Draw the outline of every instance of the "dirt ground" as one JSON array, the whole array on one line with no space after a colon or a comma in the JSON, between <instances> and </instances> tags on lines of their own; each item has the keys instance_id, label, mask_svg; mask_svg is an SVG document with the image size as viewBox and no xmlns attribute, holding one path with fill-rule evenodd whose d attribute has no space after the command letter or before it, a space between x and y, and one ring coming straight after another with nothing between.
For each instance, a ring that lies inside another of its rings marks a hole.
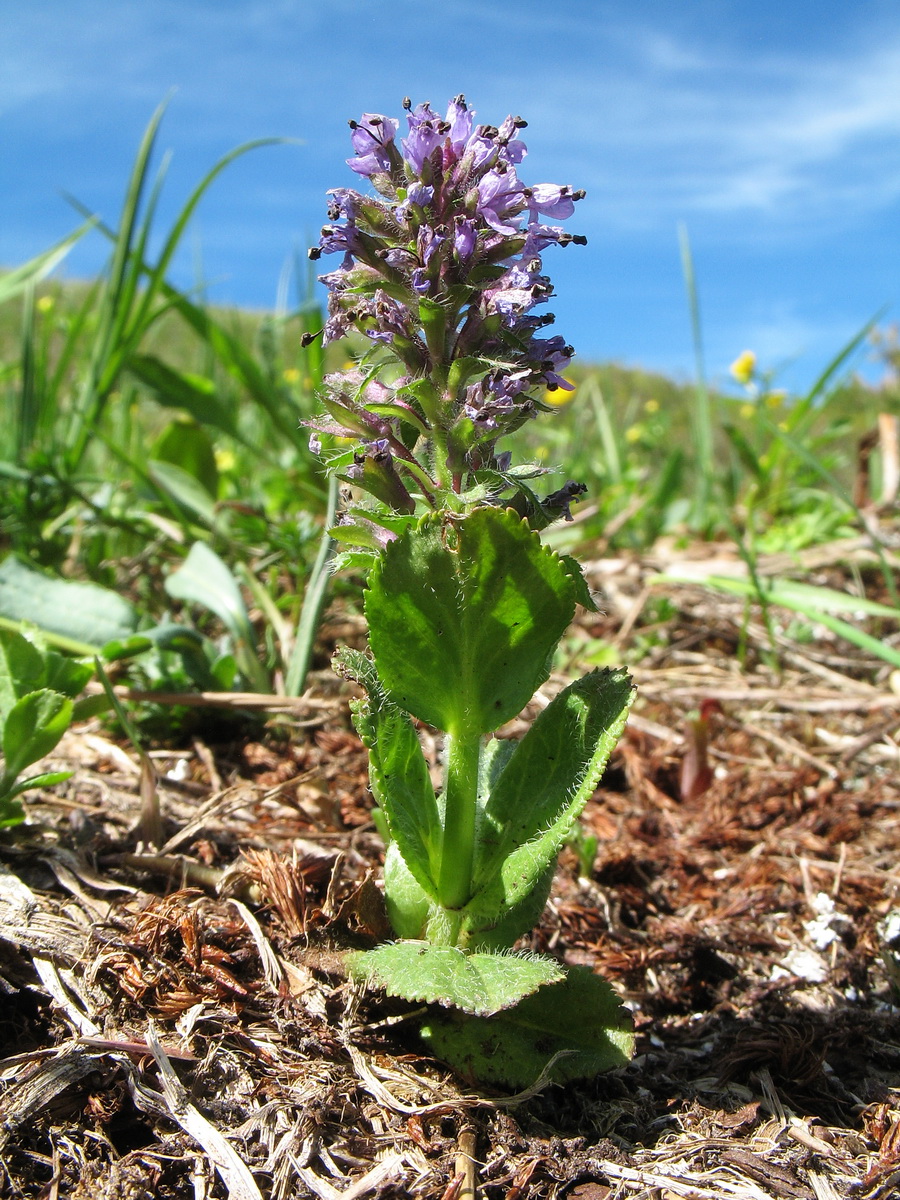
<instances>
[{"instance_id":1,"label":"dirt ground","mask_svg":"<svg viewBox=\"0 0 900 1200\"><path fill-rule=\"evenodd\" d=\"M469 1197L690 1198L820 1200L900 1197L900 966L900 916L898 848L900 689L889 668L815 627L801 639L783 612L766 631L758 615L699 586L659 587L652 574L667 559L664 546L651 560L607 559L589 566L606 612L581 615L565 644L569 662L609 655L632 663L639 696L625 736L584 815L582 835L562 853L553 896L529 944L570 964L587 964L612 981L634 1015L638 1052L629 1067L580 1084L537 1086L515 1096L480 1088L426 1055L415 1034L422 1009L353 989L342 971L340 950L388 937L378 883L381 846L369 818L365 755L349 723L346 688L326 670L329 644L362 640L361 621L338 610L330 614L311 691L234 741L233 724L207 710L192 742L139 756L98 723L71 731L51 761L75 768L69 783L27 799L29 823L0 841L0 1195L105 1200L151 1197ZM846 548L802 564L805 580L849 590L874 576L864 554L848 565ZM689 716L708 702L708 778ZM554 676L505 735L516 736L564 678ZM896 629L872 630L896 646Z\"/></svg>"}]
</instances>

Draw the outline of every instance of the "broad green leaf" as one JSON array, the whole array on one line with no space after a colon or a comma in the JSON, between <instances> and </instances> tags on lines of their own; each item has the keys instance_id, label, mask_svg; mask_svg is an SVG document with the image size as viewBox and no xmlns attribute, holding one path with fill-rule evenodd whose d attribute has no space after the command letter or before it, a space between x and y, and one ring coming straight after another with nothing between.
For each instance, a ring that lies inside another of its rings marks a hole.
<instances>
[{"instance_id":1,"label":"broad green leaf","mask_svg":"<svg viewBox=\"0 0 900 1200\"><path fill-rule=\"evenodd\" d=\"M4 775L7 780L14 780L24 768L44 757L54 749L71 722L73 706L69 698L42 688L19 699L6 716L2 738L4 762Z\"/></svg>"},{"instance_id":2,"label":"broad green leaf","mask_svg":"<svg viewBox=\"0 0 900 1200\"><path fill-rule=\"evenodd\" d=\"M435 1013L419 1031L433 1053L451 1064L463 1077L514 1088L525 1088L535 1083L557 1053L561 1056L550 1069L550 1078L556 1082L585 1078L627 1065L633 1053L634 1038L631 1017L608 982L584 967L568 968L564 983L542 988L514 1007L490 1018Z\"/></svg>"},{"instance_id":3,"label":"broad green leaf","mask_svg":"<svg viewBox=\"0 0 900 1200\"><path fill-rule=\"evenodd\" d=\"M234 638L236 656L241 670L252 687L262 693L269 690L265 671L256 655L254 634L238 583L222 559L204 543L198 542L193 544L183 564L165 579L165 590L174 598L204 606L219 618Z\"/></svg>"},{"instance_id":4,"label":"broad green leaf","mask_svg":"<svg viewBox=\"0 0 900 1200\"><path fill-rule=\"evenodd\" d=\"M16 621L29 623L78 645L80 653L99 653L102 646L111 641L128 637L137 627L138 613L127 600L112 591L91 583L76 582L50 577L9 556L0 565L0 616Z\"/></svg>"},{"instance_id":5,"label":"broad green leaf","mask_svg":"<svg viewBox=\"0 0 900 1200\"><path fill-rule=\"evenodd\" d=\"M20 697L44 685L46 666L42 655L35 645L21 634L15 631L1 630L0 635L0 721L4 720L9 711Z\"/></svg>"},{"instance_id":6,"label":"broad green leaf","mask_svg":"<svg viewBox=\"0 0 900 1200\"><path fill-rule=\"evenodd\" d=\"M460 1008L467 1013L489 1016L509 1007L544 985L563 979L563 971L554 961L533 956L506 954L469 954L456 947L431 945L420 941L402 941L379 947L372 951L351 953L346 957L351 976L375 987L381 987L389 994L413 1001L435 1002Z\"/></svg>"},{"instance_id":7,"label":"broad green leaf","mask_svg":"<svg viewBox=\"0 0 900 1200\"><path fill-rule=\"evenodd\" d=\"M539 716L519 744L492 789L482 815L474 876L476 893L467 908L466 927L474 931L489 926L530 894L545 873L597 784L624 725L633 694L630 678L624 669L607 669L591 673L563 690Z\"/></svg>"},{"instance_id":8,"label":"broad green leaf","mask_svg":"<svg viewBox=\"0 0 900 1200\"><path fill-rule=\"evenodd\" d=\"M511 899L496 893L476 897L475 903L467 908L459 935L462 942L470 951L501 951L510 947L538 924L549 897L557 866L555 854L543 871L534 877L527 890L523 887Z\"/></svg>"},{"instance_id":9,"label":"broad green leaf","mask_svg":"<svg viewBox=\"0 0 900 1200\"><path fill-rule=\"evenodd\" d=\"M403 858L396 842L390 840L385 854L384 875L384 894L386 910L393 930L398 937L408 939L421 939L427 937L429 918L433 912L436 904L411 872Z\"/></svg>"},{"instance_id":10,"label":"broad green leaf","mask_svg":"<svg viewBox=\"0 0 900 1200\"><path fill-rule=\"evenodd\" d=\"M51 690L74 699L83 689L94 673L94 669L91 663L68 657L51 650L42 651L45 662L45 672L42 684Z\"/></svg>"},{"instance_id":11,"label":"broad green leaf","mask_svg":"<svg viewBox=\"0 0 900 1200\"><path fill-rule=\"evenodd\" d=\"M574 614L575 586L562 561L510 510L484 508L445 523L432 515L388 545L371 573L365 606L378 673L393 702L431 725L467 739L490 731L517 715L547 676L549 656Z\"/></svg>"},{"instance_id":12,"label":"broad green leaf","mask_svg":"<svg viewBox=\"0 0 900 1200\"><path fill-rule=\"evenodd\" d=\"M368 699L351 702L354 724L369 753L370 765L370 785L377 804L385 815L390 833L410 871L422 888L432 897L436 896L442 839L442 826L432 783L415 729L407 715L387 698L379 680L374 663L365 655L345 648L338 653L336 665L342 674L354 679L367 690Z\"/></svg>"}]
</instances>

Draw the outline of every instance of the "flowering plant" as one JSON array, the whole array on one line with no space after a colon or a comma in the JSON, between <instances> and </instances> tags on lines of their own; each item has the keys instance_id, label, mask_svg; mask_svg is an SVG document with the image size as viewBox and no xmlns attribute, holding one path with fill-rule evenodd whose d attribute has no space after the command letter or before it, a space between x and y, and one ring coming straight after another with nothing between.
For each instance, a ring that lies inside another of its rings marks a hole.
<instances>
[{"instance_id":1,"label":"flowering plant","mask_svg":"<svg viewBox=\"0 0 900 1200\"><path fill-rule=\"evenodd\" d=\"M336 669L363 687L367 698L354 702L354 721L370 757L370 782L386 844L385 901L398 941L349 956L351 974L396 996L442 1004L421 1030L438 1053L477 1077L515 1084L529 1082L548 1065L555 1079L590 1074L626 1060L631 1044L629 1021L606 982L582 967L565 971L555 960L511 949L537 921L548 897L557 855L598 781L625 720L633 689L623 670L596 671L568 686L547 706L519 743L491 736L524 707L548 676L551 656L578 603L594 607L578 563L541 545L539 530L562 516L585 489L574 481L542 497L532 487L542 468L516 465L498 443L544 409L540 392L571 387L563 374L574 352L561 337L539 335L554 317L533 314L553 294L540 257L549 246L586 242L545 221L567 219L584 193L552 184L523 185L516 171L527 151L519 135L526 122L510 116L499 127L476 125L462 95L441 115L406 101L408 135L397 145L399 121L373 113L352 122L352 170L370 181L376 196L342 188L330 193L329 223L311 257L342 253L340 267L321 278L330 292L325 342L357 329L371 344L353 368L325 379L322 414L310 423L317 449L324 434L341 439L330 451L330 467L349 487L335 536L346 548L338 562L366 567L370 655L342 649ZM443 782L435 793L412 718L443 731Z\"/></svg>"}]
</instances>

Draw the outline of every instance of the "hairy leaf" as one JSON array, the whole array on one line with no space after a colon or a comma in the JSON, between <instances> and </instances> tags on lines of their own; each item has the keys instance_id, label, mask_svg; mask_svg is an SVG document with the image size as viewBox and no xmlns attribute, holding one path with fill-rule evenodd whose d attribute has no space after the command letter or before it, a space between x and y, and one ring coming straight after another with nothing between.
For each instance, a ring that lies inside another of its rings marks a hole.
<instances>
[{"instance_id":1,"label":"hairy leaf","mask_svg":"<svg viewBox=\"0 0 900 1200\"><path fill-rule=\"evenodd\" d=\"M431 1050L466 1077L521 1089L535 1083L557 1054L561 1054L550 1068L550 1078L557 1082L589 1077L627 1064L633 1052L632 1020L608 982L583 967L568 968L564 983L542 988L514 1007L490 1018L435 1013L419 1031Z\"/></svg>"},{"instance_id":2,"label":"hairy leaf","mask_svg":"<svg viewBox=\"0 0 900 1200\"><path fill-rule=\"evenodd\" d=\"M511 954L467 953L457 947L432 945L423 941L402 941L379 947L372 951L351 953L346 957L351 976L373 986L380 986L389 994L413 1001L435 1002L456 1007L468 1013L487 1017L509 1007L544 985L552 984L563 978L562 970L553 960Z\"/></svg>"},{"instance_id":3,"label":"hairy leaf","mask_svg":"<svg viewBox=\"0 0 900 1200\"><path fill-rule=\"evenodd\" d=\"M476 929L491 925L530 894L554 858L595 787L624 726L634 690L627 672L622 669L595 671L570 685L538 716L494 784L482 815L474 877L477 891L467 908L465 928Z\"/></svg>"},{"instance_id":4,"label":"hairy leaf","mask_svg":"<svg viewBox=\"0 0 900 1200\"><path fill-rule=\"evenodd\" d=\"M365 687L369 697L351 704L356 729L370 755L370 784L373 794L387 821L389 832L414 878L431 897L436 896L442 837L442 828L436 799L428 770L415 729L406 714L388 699L379 680L374 663L363 654L345 648L336 655L336 665L339 670Z\"/></svg>"},{"instance_id":5,"label":"hairy leaf","mask_svg":"<svg viewBox=\"0 0 900 1200\"><path fill-rule=\"evenodd\" d=\"M388 545L371 574L365 607L378 672L390 697L401 707L431 725L467 739L491 731L518 714L547 676L549 655L574 614L576 587L565 565L513 511L486 507L447 522L430 516Z\"/></svg>"}]
</instances>

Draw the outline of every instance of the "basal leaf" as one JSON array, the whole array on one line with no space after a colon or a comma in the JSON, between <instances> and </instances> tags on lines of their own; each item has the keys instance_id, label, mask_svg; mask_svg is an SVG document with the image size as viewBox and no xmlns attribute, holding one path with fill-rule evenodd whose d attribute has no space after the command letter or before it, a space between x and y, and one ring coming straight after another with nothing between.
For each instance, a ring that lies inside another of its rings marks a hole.
<instances>
[{"instance_id":1,"label":"basal leaf","mask_svg":"<svg viewBox=\"0 0 900 1200\"><path fill-rule=\"evenodd\" d=\"M553 859L595 787L624 726L633 693L630 677L623 669L595 671L564 689L536 719L494 784L482 814L474 876L476 892L467 909L466 927L476 929L491 924L530 894Z\"/></svg>"},{"instance_id":2,"label":"basal leaf","mask_svg":"<svg viewBox=\"0 0 900 1200\"><path fill-rule=\"evenodd\" d=\"M490 1018L435 1013L419 1031L433 1053L448 1062L465 1078L522 1089L534 1083L557 1054L561 1055L550 1070L550 1078L556 1082L585 1078L626 1065L633 1054L632 1018L608 983L585 967L569 968L563 983L541 988L516 1006Z\"/></svg>"},{"instance_id":3,"label":"basal leaf","mask_svg":"<svg viewBox=\"0 0 900 1200\"><path fill-rule=\"evenodd\" d=\"M369 753L370 765L370 784L373 794L387 821L389 831L410 871L420 885L433 898L437 892L436 881L440 864L442 829L438 807L426 762L414 727L406 714L388 699L378 677L374 663L363 654L346 649L338 653L336 665L343 674L353 678L367 690L367 699L352 702L354 725Z\"/></svg>"},{"instance_id":4,"label":"basal leaf","mask_svg":"<svg viewBox=\"0 0 900 1200\"><path fill-rule=\"evenodd\" d=\"M396 704L433 726L466 738L494 730L521 710L548 673L548 658L574 613L575 585L561 559L541 544L540 539L513 511L487 507L445 522L431 515L387 546L371 574L365 607L378 674Z\"/></svg>"},{"instance_id":5,"label":"basal leaf","mask_svg":"<svg viewBox=\"0 0 900 1200\"><path fill-rule=\"evenodd\" d=\"M48 576L9 556L0 565L0 615L13 620L30 623L71 643L77 643L79 653L99 653L101 647L110 641L128 637L137 627L138 613L129 602L115 592L91 583L69 581Z\"/></svg>"},{"instance_id":6,"label":"basal leaf","mask_svg":"<svg viewBox=\"0 0 900 1200\"><path fill-rule=\"evenodd\" d=\"M510 954L468 953L456 947L431 945L423 941L402 941L379 947L372 951L351 953L346 957L351 976L407 1000L451 1005L468 1013L487 1017L511 1006L546 984L552 984L563 978L562 969L550 959Z\"/></svg>"}]
</instances>

